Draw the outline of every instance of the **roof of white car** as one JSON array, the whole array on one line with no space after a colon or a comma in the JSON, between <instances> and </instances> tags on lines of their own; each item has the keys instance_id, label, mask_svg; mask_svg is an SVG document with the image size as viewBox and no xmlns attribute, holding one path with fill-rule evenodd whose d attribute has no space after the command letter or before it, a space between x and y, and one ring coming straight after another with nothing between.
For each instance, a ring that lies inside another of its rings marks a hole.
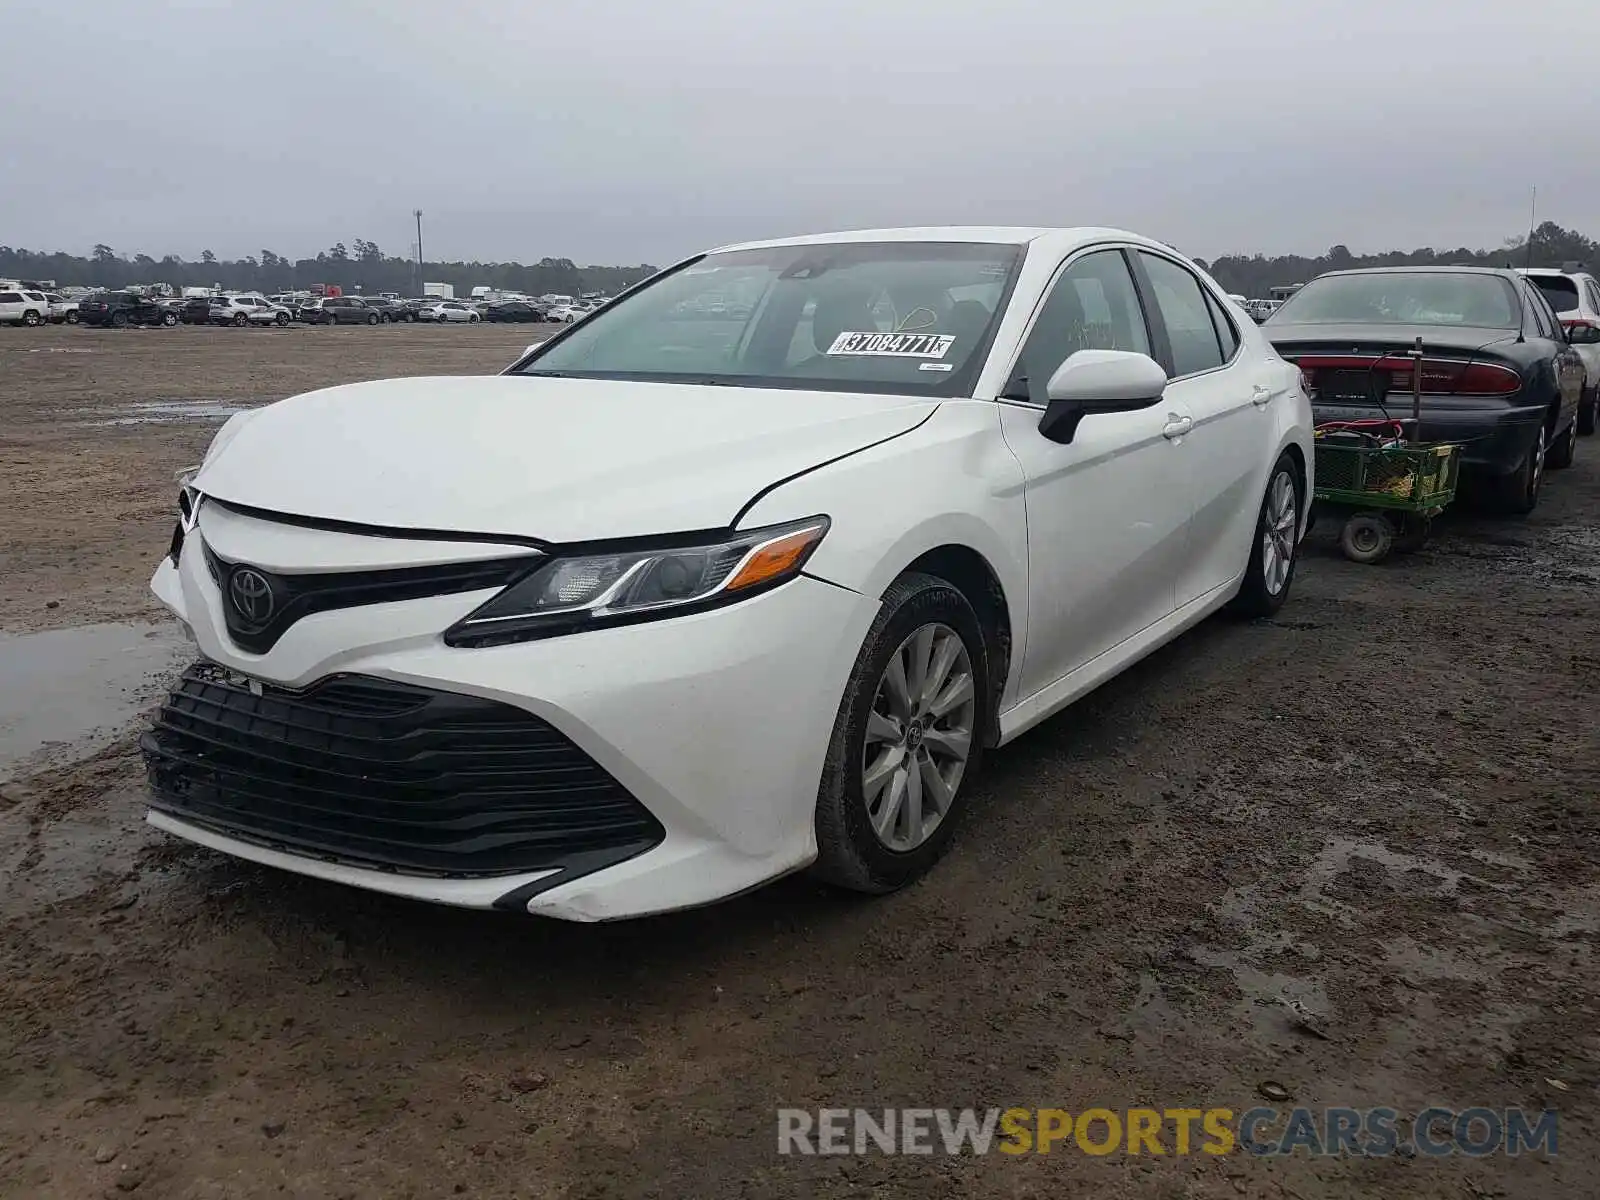
<instances>
[{"instance_id":1,"label":"roof of white car","mask_svg":"<svg viewBox=\"0 0 1600 1200\"><path fill-rule=\"evenodd\" d=\"M1079 244L1107 240L1129 241L1158 246L1162 244L1150 238L1119 229L1102 227L1078 227L1074 228L950 226L871 229L805 235L796 237L755 241L719 246L712 252L814 244L903 241L908 242L959 242L1011 244L1050 243L1046 248L1064 250Z\"/></svg>"}]
</instances>

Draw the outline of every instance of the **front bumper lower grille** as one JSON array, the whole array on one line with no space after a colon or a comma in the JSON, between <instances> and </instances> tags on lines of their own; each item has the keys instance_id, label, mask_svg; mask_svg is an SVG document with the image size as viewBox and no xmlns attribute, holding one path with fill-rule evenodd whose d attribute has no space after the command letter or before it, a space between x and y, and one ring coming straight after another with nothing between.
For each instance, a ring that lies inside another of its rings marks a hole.
<instances>
[{"instance_id":1,"label":"front bumper lower grille","mask_svg":"<svg viewBox=\"0 0 1600 1200\"><path fill-rule=\"evenodd\" d=\"M141 742L156 810L218 832L293 853L398 872L447 877L487 876L559 868L582 873L643 853L665 837L659 822L617 781L554 727L525 711L496 701L353 675L332 676L301 692L255 683L204 661L187 669Z\"/></svg>"}]
</instances>

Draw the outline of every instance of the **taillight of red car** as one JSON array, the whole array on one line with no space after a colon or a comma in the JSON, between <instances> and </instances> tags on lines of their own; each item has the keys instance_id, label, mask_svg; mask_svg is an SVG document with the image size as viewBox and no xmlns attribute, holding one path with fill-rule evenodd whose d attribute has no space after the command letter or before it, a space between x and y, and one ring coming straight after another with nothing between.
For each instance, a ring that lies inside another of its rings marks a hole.
<instances>
[{"instance_id":1,"label":"taillight of red car","mask_svg":"<svg viewBox=\"0 0 1600 1200\"><path fill-rule=\"evenodd\" d=\"M1522 381L1517 372L1507 366L1480 361L1424 358L1422 362L1422 394L1483 395L1510 395L1521 389ZM1385 391L1412 392L1414 360L1405 356L1323 356L1305 355L1292 360L1300 367L1303 381L1308 392L1315 393L1316 375L1319 370L1369 371Z\"/></svg>"}]
</instances>

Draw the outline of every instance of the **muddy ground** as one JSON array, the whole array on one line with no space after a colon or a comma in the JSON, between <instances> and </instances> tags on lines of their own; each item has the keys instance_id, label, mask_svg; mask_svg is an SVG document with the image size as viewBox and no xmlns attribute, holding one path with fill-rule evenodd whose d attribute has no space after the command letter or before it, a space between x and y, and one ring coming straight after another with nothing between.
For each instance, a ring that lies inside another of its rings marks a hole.
<instances>
[{"instance_id":1,"label":"muddy ground","mask_svg":"<svg viewBox=\"0 0 1600 1200\"><path fill-rule=\"evenodd\" d=\"M20 1197L488 1197L1075 1196L1329 1200L1338 1197L1593 1197L1600 1102L1600 643L1600 440L1590 439L1527 521L1459 514L1422 553L1371 569L1346 563L1314 532L1290 605L1271 623L1212 621L991 759L956 848L929 880L881 901L838 896L797 878L704 912L602 928L440 910L277 874L178 843L142 826L140 770L125 715L151 695L161 667L111 656L121 709L92 744L70 729L0 782L0 1194ZM497 370L530 338L523 329L402 329L0 333L0 628L10 634L118 620L131 647L167 638L143 589L171 527L171 474L201 451L215 419L125 421L150 402L255 401L368 375ZM1303 1105L1551 1107L1559 1112L1559 1154L1475 1159L1087 1155L1066 1146L1047 1156L800 1158L777 1155L775 1109L864 1106L1254 1107L1267 1080ZM0 674L26 649L42 642L0 637ZM54 649L82 670L79 634Z\"/></svg>"}]
</instances>

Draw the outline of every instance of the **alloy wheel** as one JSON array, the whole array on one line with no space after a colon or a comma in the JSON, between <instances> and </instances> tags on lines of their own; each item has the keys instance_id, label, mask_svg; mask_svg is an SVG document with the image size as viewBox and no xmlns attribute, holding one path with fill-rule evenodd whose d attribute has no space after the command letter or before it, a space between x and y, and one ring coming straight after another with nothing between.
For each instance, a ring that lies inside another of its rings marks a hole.
<instances>
[{"instance_id":1,"label":"alloy wheel","mask_svg":"<svg viewBox=\"0 0 1600 1200\"><path fill-rule=\"evenodd\" d=\"M1532 469L1530 474L1527 494L1530 499L1536 496L1540 489L1547 455L1547 442L1544 428L1542 423L1538 428L1534 445L1532 449Z\"/></svg>"},{"instance_id":2,"label":"alloy wheel","mask_svg":"<svg viewBox=\"0 0 1600 1200\"><path fill-rule=\"evenodd\" d=\"M1280 471L1274 478L1269 489L1261 536L1263 582L1268 593L1275 596L1284 588L1293 564L1297 526L1297 507L1294 483L1288 471Z\"/></svg>"},{"instance_id":3,"label":"alloy wheel","mask_svg":"<svg viewBox=\"0 0 1600 1200\"><path fill-rule=\"evenodd\" d=\"M971 656L958 632L943 623L929 623L913 631L892 654L878 684L868 716L862 762L862 789L869 820L879 841L890 850L906 853L924 844L950 812L971 754L977 705Z\"/></svg>"}]
</instances>

